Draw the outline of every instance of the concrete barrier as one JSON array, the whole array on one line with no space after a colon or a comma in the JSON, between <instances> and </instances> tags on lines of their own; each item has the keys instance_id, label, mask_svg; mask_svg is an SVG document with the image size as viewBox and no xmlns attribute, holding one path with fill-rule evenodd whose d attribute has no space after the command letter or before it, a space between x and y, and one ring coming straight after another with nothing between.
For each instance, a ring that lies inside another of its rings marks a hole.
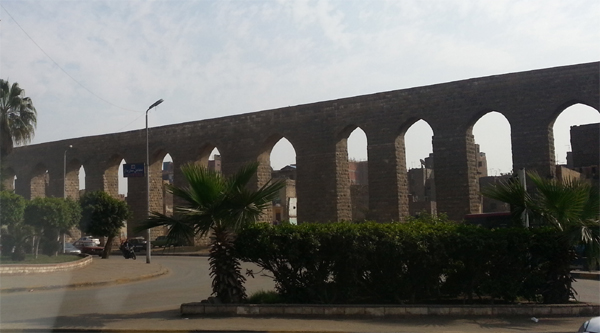
<instances>
[{"instance_id":1,"label":"concrete barrier","mask_svg":"<svg viewBox=\"0 0 600 333\"><path fill-rule=\"evenodd\" d=\"M251 304L211 304L195 302L182 304L180 308L181 315L220 316L286 316L319 317L335 316L340 317L398 317L434 315L439 316L522 316L537 317L560 316L600 316L600 305L594 304L566 304L550 305L538 304L516 305L408 305L404 306L384 305L310 305L288 304L263 305Z\"/></svg>"},{"instance_id":2,"label":"concrete barrier","mask_svg":"<svg viewBox=\"0 0 600 333\"><path fill-rule=\"evenodd\" d=\"M92 257L88 255L84 255L82 259L70 262L53 264L32 264L28 265L18 264L6 264L0 265L0 275L18 275L27 274L46 273L62 271L68 271L80 268L90 264L92 261Z\"/></svg>"}]
</instances>

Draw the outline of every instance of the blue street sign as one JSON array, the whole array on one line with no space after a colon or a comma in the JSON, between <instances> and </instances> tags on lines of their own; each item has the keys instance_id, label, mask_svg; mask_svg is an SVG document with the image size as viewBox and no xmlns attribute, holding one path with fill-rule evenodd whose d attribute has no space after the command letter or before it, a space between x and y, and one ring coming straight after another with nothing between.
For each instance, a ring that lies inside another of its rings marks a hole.
<instances>
[{"instance_id":1,"label":"blue street sign","mask_svg":"<svg viewBox=\"0 0 600 333\"><path fill-rule=\"evenodd\" d=\"M145 173L144 172L144 163L132 163L130 164L124 164L123 167L123 176L126 177L144 177Z\"/></svg>"}]
</instances>

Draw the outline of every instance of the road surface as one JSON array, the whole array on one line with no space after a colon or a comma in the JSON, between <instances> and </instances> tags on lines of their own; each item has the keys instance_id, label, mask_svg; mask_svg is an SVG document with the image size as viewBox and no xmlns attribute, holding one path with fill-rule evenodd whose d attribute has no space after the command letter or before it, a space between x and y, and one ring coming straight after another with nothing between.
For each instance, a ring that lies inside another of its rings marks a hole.
<instances>
[{"instance_id":1,"label":"road surface","mask_svg":"<svg viewBox=\"0 0 600 333\"><path fill-rule=\"evenodd\" d=\"M212 291L207 257L163 257L155 256L152 260L170 269L171 273L161 277L134 283L76 289L66 289L2 294L0 298L0 329L44 329L55 328L94 329L103 328L108 329L167 330L186 329L290 331L296 330L313 331L405 332L424 331L481 332L519 332L526 331L549 332L575 332L585 318L544 318L537 324L526 318L457 318L435 317L422 318L356 319L247 318L242 317L224 318L181 318L178 311L180 303L196 302L208 297ZM574 284L581 301L598 301L600 290L600 281L580 280ZM248 278L246 285L249 294L261 290L272 290L274 283L269 279L264 277ZM109 260L125 260L117 257Z\"/></svg>"}]
</instances>

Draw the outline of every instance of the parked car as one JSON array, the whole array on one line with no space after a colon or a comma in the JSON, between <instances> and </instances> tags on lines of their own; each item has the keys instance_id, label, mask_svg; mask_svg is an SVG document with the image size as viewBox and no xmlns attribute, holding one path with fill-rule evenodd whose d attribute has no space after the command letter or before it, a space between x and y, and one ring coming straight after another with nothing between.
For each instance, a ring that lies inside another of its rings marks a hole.
<instances>
[{"instance_id":1,"label":"parked car","mask_svg":"<svg viewBox=\"0 0 600 333\"><path fill-rule=\"evenodd\" d=\"M168 236L158 236L155 240L151 242L152 247L157 247L178 246L183 246L184 244L185 243L178 240L171 240L166 237Z\"/></svg>"},{"instance_id":2,"label":"parked car","mask_svg":"<svg viewBox=\"0 0 600 333\"><path fill-rule=\"evenodd\" d=\"M134 250L136 252L145 251L147 246L147 241L142 237L137 237L128 239L130 245Z\"/></svg>"},{"instance_id":3,"label":"parked car","mask_svg":"<svg viewBox=\"0 0 600 333\"><path fill-rule=\"evenodd\" d=\"M93 242L96 246L100 246L100 240L91 236L83 236L76 241L83 241L81 242L89 241Z\"/></svg>"},{"instance_id":4,"label":"parked car","mask_svg":"<svg viewBox=\"0 0 600 333\"><path fill-rule=\"evenodd\" d=\"M600 333L600 317L594 317L589 320L583 323L581 327L579 328L578 332L591 333Z\"/></svg>"},{"instance_id":5,"label":"parked car","mask_svg":"<svg viewBox=\"0 0 600 333\"><path fill-rule=\"evenodd\" d=\"M76 247L71 243L65 243L64 249L66 254L81 254L81 250Z\"/></svg>"},{"instance_id":6,"label":"parked car","mask_svg":"<svg viewBox=\"0 0 600 333\"><path fill-rule=\"evenodd\" d=\"M103 247L99 246L97 246L95 242L91 241L82 241L78 240L72 244L78 249L82 252L81 253L93 255L97 255L101 256L104 249Z\"/></svg>"}]
</instances>

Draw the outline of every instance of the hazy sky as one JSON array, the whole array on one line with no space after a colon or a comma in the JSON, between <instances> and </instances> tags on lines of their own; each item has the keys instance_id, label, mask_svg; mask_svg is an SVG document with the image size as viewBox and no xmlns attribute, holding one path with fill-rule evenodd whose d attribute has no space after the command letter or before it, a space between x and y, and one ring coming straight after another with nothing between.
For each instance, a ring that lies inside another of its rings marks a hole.
<instances>
[{"instance_id":1,"label":"hazy sky","mask_svg":"<svg viewBox=\"0 0 600 333\"><path fill-rule=\"evenodd\" d=\"M600 0L461 1L444 0L350 1L114 1L4 0L0 2L0 76L24 88L38 110L38 125L34 143L145 128L144 113L148 106L161 97L166 101L150 114L150 126L166 125L333 99L499 74L596 61L600 60ZM486 153L491 174L511 171L510 126L504 117L490 113L475 124L474 135ZM595 109L576 105L558 117L555 136L558 161L564 161L569 145L569 126L600 121L600 115ZM431 151L431 129L422 120L407 132L407 167L419 167L418 161ZM287 144L278 144L274 149L272 162L275 169L294 162L294 152ZM350 138L349 157L366 160L366 137L360 132Z\"/></svg>"}]
</instances>

